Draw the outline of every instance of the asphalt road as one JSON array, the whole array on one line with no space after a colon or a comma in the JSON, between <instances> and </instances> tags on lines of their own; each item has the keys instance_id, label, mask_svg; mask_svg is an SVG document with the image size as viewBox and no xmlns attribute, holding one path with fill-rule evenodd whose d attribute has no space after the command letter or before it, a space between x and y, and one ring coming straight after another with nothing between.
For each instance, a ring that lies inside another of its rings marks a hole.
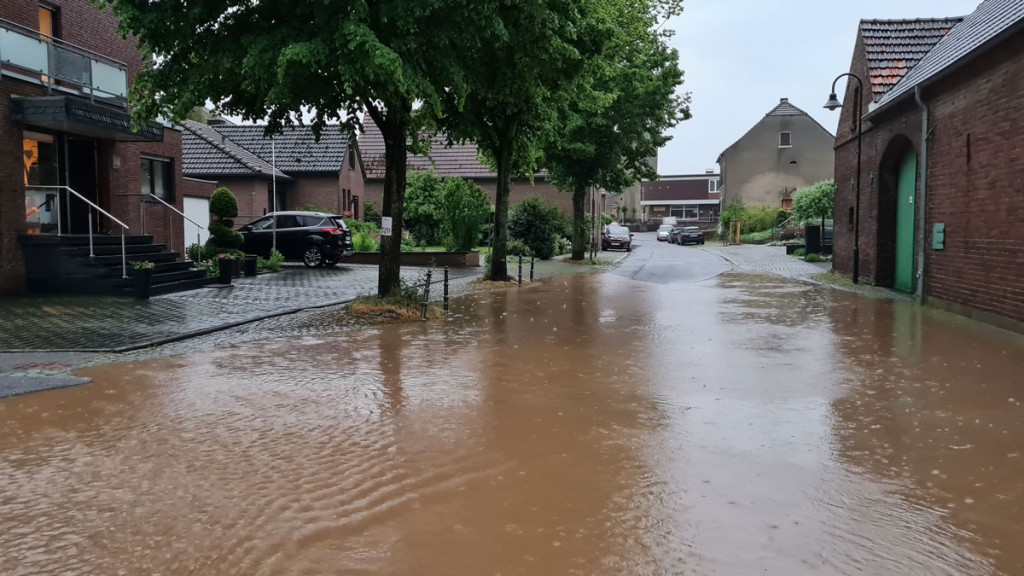
<instances>
[{"instance_id":1,"label":"asphalt road","mask_svg":"<svg viewBox=\"0 0 1024 576\"><path fill-rule=\"evenodd\" d=\"M614 273L635 280L660 284L691 283L705 281L730 270L731 266L722 258L695 245L682 246L662 241L657 241L655 233L637 233L634 238L633 254L615 269Z\"/></svg>"}]
</instances>

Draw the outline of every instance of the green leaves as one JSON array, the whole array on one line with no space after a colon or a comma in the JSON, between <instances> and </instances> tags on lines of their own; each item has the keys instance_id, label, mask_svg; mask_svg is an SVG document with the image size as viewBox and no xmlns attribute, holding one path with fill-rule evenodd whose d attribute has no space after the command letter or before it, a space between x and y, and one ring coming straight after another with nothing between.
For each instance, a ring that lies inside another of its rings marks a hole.
<instances>
[{"instance_id":1,"label":"green leaves","mask_svg":"<svg viewBox=\"0 0 1024 576\"><path fill-rule=\"evenodd\" d=\"M803 221L818 219L831 219L833 216L834 202L836 187L833 180L824 180L813 185L796 190L793 200L793 212L797 219Z\"/></svg>"}]
</instances>

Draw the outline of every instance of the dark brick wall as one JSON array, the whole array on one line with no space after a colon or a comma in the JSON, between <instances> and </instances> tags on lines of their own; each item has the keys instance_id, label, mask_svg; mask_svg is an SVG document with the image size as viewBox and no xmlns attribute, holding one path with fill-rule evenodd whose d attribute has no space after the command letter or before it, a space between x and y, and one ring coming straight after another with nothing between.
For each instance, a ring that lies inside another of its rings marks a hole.
<instances>
[{"instance_id":1,"label":"dark brick wall","mask_svg":"<svg viewBox=\"0 0 1024 576\"><path fill-rule=\"evenodd\" d=\"M928 236L925 296L969 307L984 312L1024 322L1024 99L1024 57L1024 33L1018 32L1013 39L944 81L941 87L926 96L931 109L933 131L929 145L928 202L927 206ZM946 224L946 245L943 251L932 251L930 247L931 227L936 221Z\"/></svg>"},{"instance_id":2,"label":"dark brick wall","mask_svg":"<svg viewBox=\"0 0 1024 576\"><path fill-rule=\"evenodd\" d=\"M26 231L25 210L25 195L23 181L22 147L23 131L22 126L11 121L11 96L35 96L44 94L43 88L26 83L9 80L5 78L0 83L0 295L11 294L18 294L24 291L25 274L18 236Z\"/></svg>"},{"instance_id":3,"label":"dark brick wall","mask_svg":"<svg viewBox=\"0 0 1024 576\"><path fill-rule=\"evenodd\" d=\"M1024 179L1024 103L1019 96L1024 90L1024 34L1020 33L923 92L930 111L930 125L925 222L917 221L919 242L914 269L924 257L924 298L987 321L1010 320L1011 327L1024 321ZM861 194L861 282L892 286L892 230L895 225L893 192L896 162L906 149L921 150L921 112L913 101L878 118L876 126L864 123ZM853 228L846 215L855 202L856 141L852 127L852 107L846 106L841 116L835 153L837 185L834 269L852 274ZM946 224L946 248L940 252L930 248L933 223ZM850 69L867 77L859 44ZM922 201L921 178L919 166L917 202ZM843 102L853 102L852 84Z\"/></svg>"}]
</instances>

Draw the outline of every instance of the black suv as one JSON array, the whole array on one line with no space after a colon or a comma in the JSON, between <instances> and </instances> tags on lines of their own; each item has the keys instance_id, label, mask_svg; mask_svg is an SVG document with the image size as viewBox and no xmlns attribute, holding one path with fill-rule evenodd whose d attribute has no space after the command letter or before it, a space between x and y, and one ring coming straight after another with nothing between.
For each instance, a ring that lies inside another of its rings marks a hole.
<instances>
[{"instance_id":1,"label":"black suv","mask_svg":"<svg viewBox=\"0 0 1024 576\"><path fill-rule=\"evenodd\" d=\"M318 212L283 211L268 214L237 229L243 236L244 242L241 248L243 252L269 258L276 237L276 248L287 260L303 262L307 267L328 266L335 266L341 258L350 256L354 253L352 237L341 216Z\"/></svg>"}]
</instances>

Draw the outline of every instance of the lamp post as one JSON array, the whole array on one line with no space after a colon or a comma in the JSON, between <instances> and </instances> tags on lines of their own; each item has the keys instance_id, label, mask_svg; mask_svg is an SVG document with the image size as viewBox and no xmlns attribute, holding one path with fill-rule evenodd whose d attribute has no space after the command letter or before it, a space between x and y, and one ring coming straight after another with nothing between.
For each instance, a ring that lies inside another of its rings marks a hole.
<instances>
[{"instance_id":1,"label":"lamp post","mask_svg":"<svg viewBox=\"0 0 1024 576\"><path fill-rule=\"evenodd\" d=\"M838 81L845 76L853 78L857 83L858 89L856 93L856 98L854 111L856 122L856 134L857 138L856 153L854 232L854 245L852 282L855 284L859 283L859 229L861 165L862 135L862 111L863 83L860 77L852 73L843 73L836 77L832 84L831 94L824 107L832 111L842 107L842 103L838 100L835 88Z\"/></svg>"}]
</instances>

